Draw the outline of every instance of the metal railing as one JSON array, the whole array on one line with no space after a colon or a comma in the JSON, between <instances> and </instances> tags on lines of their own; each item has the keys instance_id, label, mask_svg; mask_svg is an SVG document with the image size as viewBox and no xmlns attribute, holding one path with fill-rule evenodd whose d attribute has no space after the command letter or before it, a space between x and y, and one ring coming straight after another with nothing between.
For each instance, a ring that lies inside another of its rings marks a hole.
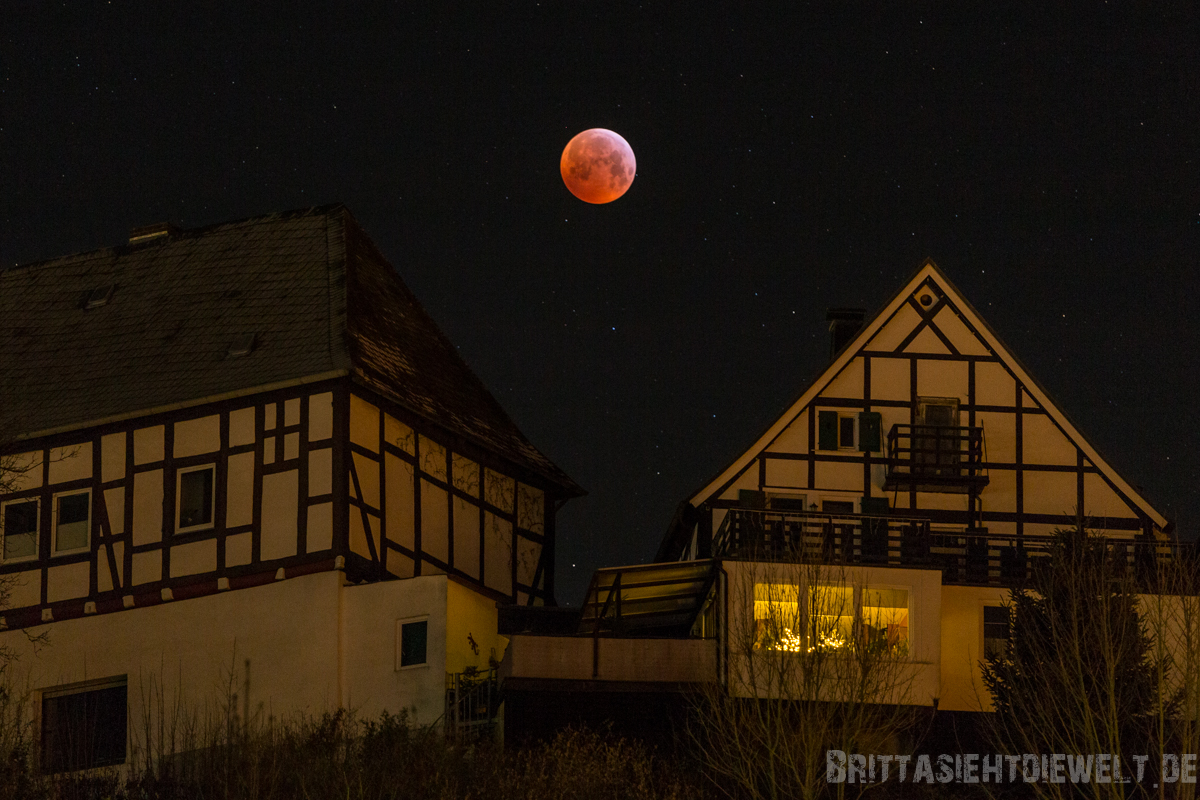
<instances>
[{"instance_id":1,"label":"metal railing","mask_svg":"<svg viewBox=\"0 0 1200 800\"><path fill-rule=\"evenodd\" d=\"M1039 559L1045 558L1057 540L1054 536L993 535L985 529L941 530L933 528L928 520L912 517L830 514L749 509L729 509L712 541L714 557L748 560L867 565L941 569L944 584L1019 586L1030 579ZM1179 542L1165 542L1140 536L1106 539L1110 562L1136 571L1139 576L1152 576L1160 563L1182 557L1192 557L1196 548Z\"/></svg>"},{"instance_id":2,"label":"metal railing","mask_svg":"<svg viewBox=\"0 0 1200 800\"><path fill-rule=\"evenodd\" d=\"M984 439L982 427L895 424L887 435L888 483L894 485L913 483L930 486L949 485L985 484L989 481L984 465Z\"/></svg>"},{"instance_id":3,"label":"metal railing","mask_svg":"<svg viewBox=\"0 0 1200 800\"><path fill-rule=\"evenodd\" d=\"M500 703L498 671L495 667L484 670L468 670L458 673L447 673L445 708L446 732L448 738L460 742L474 742L493 737L495 733Z\"/></svg>"}]
</instances>

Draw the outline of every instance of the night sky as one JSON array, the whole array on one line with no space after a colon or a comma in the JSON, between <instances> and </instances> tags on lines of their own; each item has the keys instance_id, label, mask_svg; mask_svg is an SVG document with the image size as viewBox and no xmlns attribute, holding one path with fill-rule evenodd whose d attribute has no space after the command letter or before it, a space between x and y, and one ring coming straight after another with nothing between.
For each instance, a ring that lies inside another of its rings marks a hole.
<instances>
[{"instance_id":1,"label":"night sky","mask_svg":"<svg viewBox=\"0 0 1200 800\"><path fill-rule=\"evenodd\" d=\"M676 505L747 447L827 363L826 308L852 305L875 311L928 256L942 267L1105 456L1191 538L1200 528L1200 452L1194 406L1200 387L1197 275L1200 235L1200 18L1145 6L1085 4L1071 17L1024 10L921 9L915 4L667 4L635 6L613 2L441 3L413 12L414 3L2 2L0 35L0 266L123 243L133 227L165 220L189 227L337 201L344 201L472 367L534 443L590 492L559 513L559 601L577 605L593 568L651 559ZM637 153L638 176L625 198L601 207L569 195L558 174L559 154L572 135L591 126L619 131Z\"/></svg>"}]
</instances>

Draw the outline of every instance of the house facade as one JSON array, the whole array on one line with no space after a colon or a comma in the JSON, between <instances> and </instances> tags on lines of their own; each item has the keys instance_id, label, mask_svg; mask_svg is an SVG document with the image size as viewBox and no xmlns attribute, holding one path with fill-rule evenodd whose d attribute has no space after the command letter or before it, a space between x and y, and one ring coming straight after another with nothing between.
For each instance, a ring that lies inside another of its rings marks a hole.
<instances>
[{"instance_id":1,"label":"house facade","mask_svg":"<svg viewBox=\"0 0 1200 800\"><path fill-rule=\"evenodd\" d=\"M159 226L135 231L129 244L0 272L4 347L0 349L0 429L4 436L0 577L8 590L0 641L17 653L17 669L41 699L43 744L53 769L122 762L133 739L91 733L100 718L137 720L138 705L154 694L200 704L221 685L241 687L246 713L316 713L345 706L367 714L408 709L418 722L433 723L445 715L447 674L487 670L502 657L506 641L497 631L497 604L553 605L555 507L582 491L521 434L344 208L331 206L190 230ZM88 727L92 750L66 751L57 743L69 726ZM27 636L45 633L46 644L34 647Z\"/></svg>"},{"instance_id":2,"label":"house facade","mask_svg":"<svg viewBox=\"0 0 1200 800\"><path fill-rule=\"evenodd\" d=\"M684 502L661 543L655 565L600 570L586 596L577 635L595 639L595 647L574 646L577 661L552 667L521 659L525 651L549 646L531 631L516 632L510 650L510 685L534 692L577 691L590 682L591 690L619 694L637 682L681 689L720 680L731 693L755 694L741 679L753 655L837 646L856 634L902 649L912 670L902 701L956 712L989 709L978 666L986 649L1005 646L1010 632L1003 606L1009 587L1021 584L1051 543L1053 530L1083 525L1108 537L1120 558L1144 567L1171 553L1171 525L1088 441L936 265L927 261L872 319L851 310L831 311L832 361L762 435ZM643 670L631 680L619 654L640 640L676 642L659 646L662 669ZM686 667L665 656L683 646L697 650ZM694 668L702 661L712 667L703 677Z\"/></svg>"}]
</instances>

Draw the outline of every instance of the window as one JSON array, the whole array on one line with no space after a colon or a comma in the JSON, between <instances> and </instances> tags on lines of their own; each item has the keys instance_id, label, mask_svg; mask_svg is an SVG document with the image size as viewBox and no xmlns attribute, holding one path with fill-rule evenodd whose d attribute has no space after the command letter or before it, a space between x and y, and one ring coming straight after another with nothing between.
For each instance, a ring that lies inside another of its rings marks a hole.
<instances>
[{"instance_id":1,"label":"window","mask_svg":"<svg viewBox=\"0 0 1200 800\"><path fill-rule=\"evenodd\" d=\"M3 557L5 561L37 557L39 504L37 499L11 500L3 505Z\"/></svg>"},{"instance_id":2,"label":"window","mask_svg":"<svg viewBox=\"0 0 1200 800\"><path fill-rule=\"evenodd\" d=\"M816 584L803 593L797 584L756 583L754 589L755 648L787 652L810 652L820 649L836 650L846 647L856 640L871 649L907 649L909 637L909 591L905 588L852 587L833 584Z\"/></svg>"},{"instance_id":3,"label":"window","mask_svg":"<svg viewBox=\"0 0 1200 800\"><path fill-rule=\"evenodd\" d=\"M1000 606L985 606L983 610L984 656L1003 656L1007 653L1010 639L1010 619L1008 609Z\"/></svg>"},{"instance_id":4,"label":"window","mask_svg":"<svg viewBox=\"0 0 1200 800\"><path fill-rule=\"evenodd\" d=\"M818 450L852 450L857 448L857 415L853 413L845 413L829 410L820 410L818 414Z\"/></svg>"},{"instance_id":5,"label":"window","mask_svg":"<svg viewBox=\"0 0 1200 800\"><path fill-rule=\"evenodd\" d=\"M958 474L963 440L959 430L959 402L957 398L919 397L917 403L917 415L913 441L914 471L925 474L954 476Z\"/></svg>"},{"instance_id":6,"label":"window","mask_svg":"<svg viewBox=\"0 0 1200 800\"><path fill-rule=\"evenodd\" d=\"M45 691L42 696L42 728L41 733L42 767L45 772L54 773L120 764L126 761L127 717L127 679L122 677L99 682L93 682L84 687L78 685Z\"/></svg>"},{"instance_id":7,"label":"window","mask_svg":"<svg viewBox=\"0 0 1200 800\"><path fill-rule=\"evenodd\" d=\"M865 639L871 646L890 648L907 646L909 630L909 594L907 589L893 588L883 588L877 589L869 587L863 590L862 607L862 620Z\"/></svg>"},{"instance_id":8,"label":"window","mask_svg":"<svg viewBox=\"0 0 1200 800\"><path fill-rule=\"evenodd\" d=\"M754 588L755 649L761 649L798 652L802 649L804 628L799 605L799 586L794 584L779 584L757 583Z\"/></svg>"},{"instance_id":9,"label":"window","mask_svg":"<svg viewBox=\"0 0 1200 800\"><path fill-rule=\"evenodd\" d=\"M428 620L423 620L407 622L398 622L398 648L397 669L413 666L423 665L427 663Z\"/></svg>"},{"instance_id":10,"label":"window","mask_svg":"<svg viewBox=\"0 0 1200 800\"><path fill-rule=\"evenodd\" d=\"M847 415L840 415L838 420L839 424L839 436L838 443L840 449L853 449L855 445L855 418Z\"/></svg>"},{"instance_id":11,"label":"window","mask_svg":"<svg viewBox=\"0 0 1200 800\"><path fill-rule=\"evenodd\" d=\"M83 306L86 311L109 304L115 290L115 284L109 284L107 285L98 287L88 292L84 300Z\"/></svg>"},{"instance_id":12,"label":"window","mask_svg":"<svg viewBox=\"0 0 1200 800\"><path fill-rule=\"evenodd\" d=\"M793 512L804 512L808 510L806 503L806 495L802 494L786 493L769 493L767 500L769 508L773 510Z\"/></svg>"},{"instance_id":13,"label":"window","mask_svg":"<svg viewBox=\"0 0 1200 800\"><path fill-rule=\"evenodd\" d=\"M828 514L854 514L854 504L853 500L830 500L826 499L822 501L822 512Z\"/></svg>"},{"instance_id":14,"label":"window","mask_svg":"<svg viewBox=\"0 0 1200 800\"><path fill-rule=\"evenodd\" d=\"M203 466L179 472L178 489L178 527L180 531L211 526L213 521L213 503L214 465Z\"/></svg>"},{"instance_id":15,"label":"window","mask_svg":"<svg viewBox=\"0 0 1200 800\"><path fill-rule=\"evenodd\" d=\"M54 553L62 553L85 548L89 545L91 496L90 491L84 491L58 495L54 497L55 528Z\"/></svg>"}]
</instances>

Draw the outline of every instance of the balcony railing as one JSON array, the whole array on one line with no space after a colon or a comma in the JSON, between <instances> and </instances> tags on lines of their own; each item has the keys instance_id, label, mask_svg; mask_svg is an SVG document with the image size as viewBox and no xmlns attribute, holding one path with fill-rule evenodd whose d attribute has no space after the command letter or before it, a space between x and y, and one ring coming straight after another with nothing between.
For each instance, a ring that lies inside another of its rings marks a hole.
<instances>
[{"instance_id":1,"label":"balcony railing","mask_svg":"<svg viewBox=\"0 0 1200 800\"><path fill-rule=\"evenodd\" d=\"M1056 539L1051 536L1010 536L989 534L985 528L951 531L934 529L928 520L911 517L828 514L730 508L713 539L713 556L732 559L941 569L944 584L1018 586L1028 581L1039 559L1046 557ZM1190 545L1138 538L1107 540L1111 561L1136 571L1139 576L1154 576L1157 565L1195 551Z\"/></svg>"},{"instance_id":2,"label":"balcony railing","mask_svg":"<svg viewBox=\"0 0 1200 800\"><path fill-rule=\"evenodd\" d=\"M886 490L914 488L924 491L963 492L986 485L989 480L984 464L985 447L982 427L895 424L890 428L887 438L888 469L885 484Z\"/></svg>"}]
</instances>

